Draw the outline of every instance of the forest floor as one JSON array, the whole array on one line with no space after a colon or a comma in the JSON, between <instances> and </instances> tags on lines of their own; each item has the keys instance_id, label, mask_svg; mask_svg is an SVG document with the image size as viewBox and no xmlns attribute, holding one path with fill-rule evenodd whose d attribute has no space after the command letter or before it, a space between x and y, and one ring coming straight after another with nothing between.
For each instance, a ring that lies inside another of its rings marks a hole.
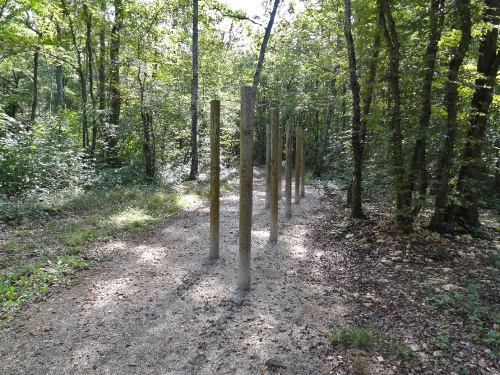
<instances>
[{"instance_id":1,"label":"forest floor","mask_svg":"<svg viewBox=\"0 0 500 375\"><path fill-rule=\"evenodd\" d=\"M488 227L480 240L469 235L441 236L422 229L407 237L393 231L389 206L381 197L371 196L366 203L367 220L352 221L343 201L344 192L306 187L306 197L292 206L293 216L289 221L284 219L284 204L280 204L280 231L278 244L269 244L269 211L264 208L265 195L262 175L254 178L251 291L237 291L238 215L238 194L234 188L221 196L220 259L216 262L209 261L209 203L205 200L191 205L183 212L175 214L151 230L122 239L112 239L85 250L89 255L107 253L108 257L82 272L68 284L51 289L41 301L34 302L6 320L0 334L0 373L5 375L46 374L339 374L500 374L499 355L499 268L498 215L484 216Z\"/></svg>"}]
</instances>

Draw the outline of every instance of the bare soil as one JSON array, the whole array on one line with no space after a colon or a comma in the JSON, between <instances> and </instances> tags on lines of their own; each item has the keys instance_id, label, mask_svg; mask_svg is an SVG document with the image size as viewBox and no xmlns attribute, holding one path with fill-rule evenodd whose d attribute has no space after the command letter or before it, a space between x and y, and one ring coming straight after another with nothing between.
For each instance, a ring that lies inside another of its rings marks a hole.
<instances>
[{"instance_id":1,"label":"bare soil","mask_svg":"<svg viewBox=\"0 0 500 375\"><path fill-rule=\"evenodd\" d=\"M305 198L292 206L293 215L290 220L284 220L284 199L280 204L279 243L269 244L269 211L264 208L264 178L255 178L252 237L252 273L251 292L237 291L238 215L238 191L227 192L221 197L220 258L217 262L209 262L209 205L207 201L197 203L149 232L124 241L110 241L88 252L108 252L109 259L95 264L65 288L61 287L8 322L0 341L0 374L10 375L39 374L264 374L413 374L458 373L465 363L471 374L498 374L500 367L485 348L471 341L454 326L450 333L451 338L457 336L458 349L451 345L440 353L431 344L437 323L427 316L424 290L418 285L434 280L437 289L442 285L465 286L463 263L436 264L426 261L419 246L433 242L389 237L372 222L353 222L346 226L346 214L337 192L331 196L307 186ZM328 334L334 327L347 327L352 323L379 328L387 338L392 337L411 348L411 361L394 354L371 351L348 352L329 343ZM491 282L493 299L498 291L498 271L485 268L478 277ZM476 246L481 252L481 246L498 247L498 240L489 240ZM465 239L452 242L460 249L471 246ZM375 218L387 224L389 219L375 213Z\"/></svg>"}]
</instances>

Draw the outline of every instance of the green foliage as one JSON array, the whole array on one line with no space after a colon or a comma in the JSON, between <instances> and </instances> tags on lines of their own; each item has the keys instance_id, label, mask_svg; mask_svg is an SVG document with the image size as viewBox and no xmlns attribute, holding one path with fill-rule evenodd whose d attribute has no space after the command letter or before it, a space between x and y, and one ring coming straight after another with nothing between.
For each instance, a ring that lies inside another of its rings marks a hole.
<instances>
[{"instance_id":1,"label":"green foliage","mask_svg":"<svg viewBox=\"0 0 500 375\"><path fill-rule=\"evenodd\" d=\"M356 325L351 325L350 327L333 329L329 334L328 338L333 345L337 345L341 347L349 353L356 353L361 350L380 353L387 355L395 356L406 361L413 361L414 357L411 349L397 340L391 337L384 337L378 333L375 329L359 327ZM353 366L356 367L357 358L356 354L353 359Z\"/></svg>"},{"instance_id":2,"label":"green foliage","mask_svg":"<svg viewBox=\"0 0 500 375\"><path fill-rule=\"evenodd\" d=\"M0 274L0 317L4 319L8 317L25 303L30 300L43 298L43 296L50 286L66 283L69 275L73 274L76 270L89 267L90 263L82 258L69 255L64 256L58 256L54 261L48 260L44 262L39 262L34 265L29 265L21 269L11 268L6 274Z\"/></svg>"},{"instance_id":3,"label":"green foliage","mask_svg":"<svg viewBox=\"0 0 500 375\"><path fill-rule=\"evenodd\" d=\"M83 160L83 154L73 148L66 140L71 136L68 132L69 124L69 119L58 118L52 119L40 120L28 130L17 124L18 130L12 129L12 125L0 121L0 126L4 127L4 134L0 138L0 196L9 197L22 196L28 194L41 194L77 185L85 185L90 179L89 170Z\"/></svg>"},{"instance_id":4,"label":"green foliage","mask_svg":"<svg viewBox=\"0 0 500 375\"><path fill-rule=\"evenodd\" d=\"M375 333L372 329L366 328L361 328L353 325L348 328L341 328L331 331L329 335L329 339L333 344L342 346L345 349L368 349L372 347L376 342L376 337Z\"/></svg>"},{"instance_id":5,"label":"green foliage","mask_svg":"<svg viewBox=\"0 0 500 375\"><path fill-rule=\"evenodd\" d=\"M446 293L429 296L427 299L430 310L444 313L446 315L460 317L465 320L472 333L471 337L476 341L481 343L493 350L496 356L500 347L500 334L499 329L500 317L498 313L499 304L497 303L490 308L485 302L484 298L481 294L482 286L478 284L469 284L463 293L456 293L452 295ZM443 349L449 344L448 331L449 326L444 323L439 323L437 327L438 331L437 335L433 342L438 349Z\"/></svg>"}]
</instances>

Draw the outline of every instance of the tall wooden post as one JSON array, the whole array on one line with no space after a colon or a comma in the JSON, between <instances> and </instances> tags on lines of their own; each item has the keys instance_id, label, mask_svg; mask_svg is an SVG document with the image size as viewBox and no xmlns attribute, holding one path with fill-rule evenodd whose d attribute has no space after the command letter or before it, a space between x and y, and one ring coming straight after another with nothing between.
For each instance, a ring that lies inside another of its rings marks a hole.
<instances>
[{"instance_id":1,"label":"tall wooden post","mask_svg":"<svg viewBox=\"0 0 500 375\"><path fill-rule=\"evenodd\" d=\"M210 136L211 155L210 174L210 248L209 257L212 259L219 259L219 233L220 223L219 219L220 209L220 100L211 100L211 113Z\"/></svg>"},{"instance_id":2,"label":"tall wooden post","mask_svg":"<svg viewBox=\"0 0 500 375\"><path fill-rule=\"evenodd\" d=\"M266 188L265 203L265 207L266 209L270 207L270 186L271 164L271 125L269 122L266 126Z\"/></svg>"},{"instance_id":3,"label":"tall wooden post","mask_svg":"<svg viewBox=\"0 0 500 375\"><path fill-rule=\"evenodd\" d=\"M295 155L296 153L295 162L295 203L298 204L300 203L300 188L301 172L302 160L301 162L302 138L302 129L299 125L296 129L296 150Z\"/></svg>"},{"instance_id":4,"label":"tall wooden post","mask_svg":"<svg viewBox=\"0 0 500 375\"><path fill-rule=\"evenodd\" d=\"M279 132L278 136L279 140L279 170L278 174L279 178L278 187L278 199L282 199L282 156L283 144L281 128L282 127L278 126Z\"/></svg>"},{"instance_id":5,"label":"tall wooden post","mask_svg":"<svg viewBox=\"0 0 500 375\"><path fill-rule=\"evenodd\" d=\"M288 119L286 123L286 139L285 146L286 152L285 189L285 217L289 219L292 215L291 202L292 180L292 164L291 166L292 158L292 119Z\"/></svg>"},{"instance_id":6,"label":"tall wooden post","mask_svg":"<svg viewBox=\"0 0 500 375\"><path fill-rule=\"evenodd\" d=\"M250 272L251 250L252 199L253 179L253 126L254 120L253 97L253 91L252 87L241 87L241 116L240 139L240 194L239 217L239 247L238 270L238 285L239 289L246 290L250 290Z\"/></svg>"},{"instance_id":7,"label":"tall wooden post","mask_svg":"<svg viewBox=\"0 0 500 375\"><path fill-rule=\"evenodd\" d=\"M270 196L270 242L278 242L278 194L279 174L281 170L281 155L279 133L279 108L272 109L272 142L271 173Z\"/></svg>"},{"instance_id":8,"label":"tall wooden post","mask_svg":"<svg viewBox=\"0 0 500 375\"><path fill-rule=\"evenodd\" d=\"M301 128L301 183L300 181L301 188L300 197L305 197L305 136L305 132L303 128Z\"/></svg>"}]
</instances>

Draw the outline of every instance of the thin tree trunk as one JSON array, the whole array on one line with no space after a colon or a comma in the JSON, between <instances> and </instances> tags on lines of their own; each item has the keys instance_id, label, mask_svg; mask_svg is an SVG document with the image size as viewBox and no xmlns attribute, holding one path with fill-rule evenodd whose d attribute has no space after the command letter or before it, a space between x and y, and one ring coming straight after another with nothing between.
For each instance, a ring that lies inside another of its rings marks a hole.
<instances>
[{"instance_id":1,"label":"thin tree trunk","mask_svg":"<svg viewBox=\"0 0 500 375\"><path fill-rule=\"evenodd\" d=\"M328 107L323 128L322 135L318 149L318 155L317 153L316 163L314 171L314 175L319 178L322 173L324 159L324 155L328 139L328 135L329 129L331 125L331 121L333 114L334 106L334 102L336 95L336 78L332 78L330 84L330 91L331 95L330 100Z\"/></svg>"},{"instance_id":2,"label":"thin tree trunk","mask_svg":"<svg viewBox=\"0 0 500 375\"><path fill-rule=\"evenodd\" d=\"M418 133L414 148L413 155L410 167L409 182L410 193L412 196L418 181L418 198L412 210L412 215L415 216L420 212L424 204L428 186L426 157L427 141L427 133L430 125L431 109L432 104L431 99L433 79L439 46L439 42L441 38L445 15L445 6L446 0L433 0L429 11L430 23L430 32L427 43L424 59L424 70L422 90L422 102L420 114Z\"/></svg>"},{"instance_id":3,"label":"thin tree trunk","mask_svg":"<svg viewBox=\"0 0 500 375\"><path fill-rule=\"evenodd\" d=\"M197 105L198 101L198 88L199 84L198 67L199 62L198 35L198 0L193 0L193 5L192 48L192 76L191 99L191 166L189 179L193 180L197 178L199 166L198 145L197 131L198 111Z\"/></svg>"},{"instance_id":4,"label":"thin tree trunk","mask_svg":"<svg viewBox=\"0 0 500 375\"><path fill-rule=\"evenodd\" d=\"M255 107L256 101L259 81L262 70L265 54L265 53L270 36L274 21L280 1L281 0L274 0L274 2L269 21L267 26L265 32L261 46L257 65L256 70L254 76L252 90L253 88L253 103Z\"/></svg>"},{"instance_id":5,"label":"thin tree trunk","mask_svg":"<svg viewBox=\"0 0 500 375\"><path fill-rule=\"evenodd\" d=\"M82 148L87 151L89 144L88 137L89 139L88 130L87 95L87 85L86 78L84 72L84 68L82 60L82 53L78 45L76 40L76 36L71 16L67 8L65 0L60 0L65 14L67 16L71 34L73 46L76 52L78 65L76 69L80 80L81 88L82 110Z\"/></svg>"},{"instance_id":6,"label":"thin tree trunk","mask_svg":"<svg viewBox=\"0 0 500 375\"><path fill-rule=\"evenodd\" d=\"M38 107L39 95L38 81L39 59L39 49L37 46L33 56L33 64L34 62L33 71L33 98L31 110L30 121L32 124L35 120Z\"/></svg>"},{"instance_id":7,"label":"thin tree trunk","mask_svg":"<svg viewBox=\"0 0 500 375\"><path fill-rule=\"evenodd\" d=\"M483 165L482 156L490 107L493 99L493 89L495 85L500 63L500 47L498 47L498 28L493 25L498 25L500 16L500 0L485 0L486 6L484 21L492 26L482 38L480 43L477 70L479 76L475 83L476 88L472 98L469 123L470 127L467 133L467 140L461 156L462 162L456 187L460 198L459 204L455 208L455 218L472 227L480 227L478 201L478 183L481 179Z\"/></svg>"},{"instance_id":8,"label":"thin tree trunk","mask_svg":"<svg viewBox=\"0 0 500 375\"><path fill-rule=\"evenodd\" d=\"M109 120L110 124L110 128L107 129L107 161L109 165L114 167L118 166L117 146L118 142L116 131L120 123L121 102L120 79L120 61L119 57L120 51L120 34L122 26L123 18L122 0L114 0L115 13L115 17L111 32L110 49L110 91L111 111Z\"/></svg>"},{"instance_id":9,"label":"thin tree trunk","mask_svg":"<svg viewBox=\"0 0 500 375\"><path fill-rule=\"evenodd\" d=\"M380 34L377 32L374 39L373 53L370 60L369 69L369 76L368 81L366 85L366 93L363 97L362 102L362 111L361 124L360 135L362 151L364 152L365 145L366 141L367 129L368 117L371 111L371 106L373 98L377 68L378 59L379 57L381 40L380 39Z\"/></svg>"},{"instance_id":10,"label":"thin tree trunk","mask_svg":"<svg viewBox=\"0 0 500 375\"><path fill-rule=\"evenodd\" d=\"M64 108L65 106L64 88L63 75L63 66L60 62L56 67L56 76L57 98L57 102L58 108ZM62 35L62 31L61 27L57 26L56 30L58 38L59 39L60 39Z\"/></svg>"},{"instance_id":11,"label":"thin tree trunk","mask_svg":"<svg viewBox=\"0 0 500 375\"><path fill-rule=\"evenodd\" d=\"M354 42L351 29L351 18L352 16L350 0L344 0L345 11L344 16L344 33L347 44L349 67L350 86L353 98L352 103L352 109L353 113L352 118L351 139L352 143L354 163L353 176L351 195L351 214L353 218L362 218L363 216L361 191L362 187L362 169L363 149L361 139L361 110L360 87L357 70L357 62L355 52Z\"/></svg>"},{"instance_id":12,"label":"thin tree trunk","mask_svg":"<svg viewBox=\"0 0 500 375\"><path fill-rule=\"evenodd\" d=\"M396 196L396 220L398 228L406 232L411 231L412 221L409 210L409 204L408 193L405 182L405 174L403 152L403 138L401 112L401 102L400 79L399 69L400 67L400 44L390 6L388 0L379 0L380 8L380 21L387 46L389 61L389 71L388 80L392 103L391 108L391 116L389 122L389 127L391 134L389 145L391 159L391 165L390 169L393 180L394 188Z\"/></svg>"},{"instance_id":13,"label":"thin tree trunk","mask_svg":"<svg viewBox=\"0 0 500 375\"><path fill-rule=\"evenodd\" d=\"M106 128L105 126L106 118L105 114L106 106L106 73L105 71L106 53L105 36L106 32L103 26L100 30L99 43L99 56L98 79L98 83L99 115L101 131ZM100 10L104 13L105 12L105 8L103 4L103 9Z\"/></svg>"},{"instance_id":14,"label":"thin tree trunk","mask_svg":"<svg viewBox=\"0 0 500 375\"><path fill-rule=\"evenodd\" d=\"M446 85L446 89L445 104L447 113L446 128L444 138L444 142L439 152L437 170L437 185L435 201L435 210L430 225L431 229L441 232L449 229L449 224L448 200L449 184L451 176L451 168L453 161L453 153L458 125L457 122L457 107L459 99L458 86L459 71L469 47L471 36L472 23L471 18L470 0L456 0L457 6L457 13L459 18L458 27L461 32L461 38L458 48L454 48L450 51L452 55L449 65L448 79Z\"/></svg>"},{"instance_id":15,"label":"thin tree trunk","mask_svg":"<svg viewBox=\"0 0 500 375\"><path fill-rule=\"evenodd\" d=\"M95 152L97 139L97 121L96 116L97 110L96 99L94 93L94 85L93 64L92 41L92 16L90 12L86 3L85 3L83 8L86 20L86 46L88 79L89 83L89 92L91 100L92 106L92 137L90 143L90 152L92 156Z\"/></svg>"}]
</instances>

